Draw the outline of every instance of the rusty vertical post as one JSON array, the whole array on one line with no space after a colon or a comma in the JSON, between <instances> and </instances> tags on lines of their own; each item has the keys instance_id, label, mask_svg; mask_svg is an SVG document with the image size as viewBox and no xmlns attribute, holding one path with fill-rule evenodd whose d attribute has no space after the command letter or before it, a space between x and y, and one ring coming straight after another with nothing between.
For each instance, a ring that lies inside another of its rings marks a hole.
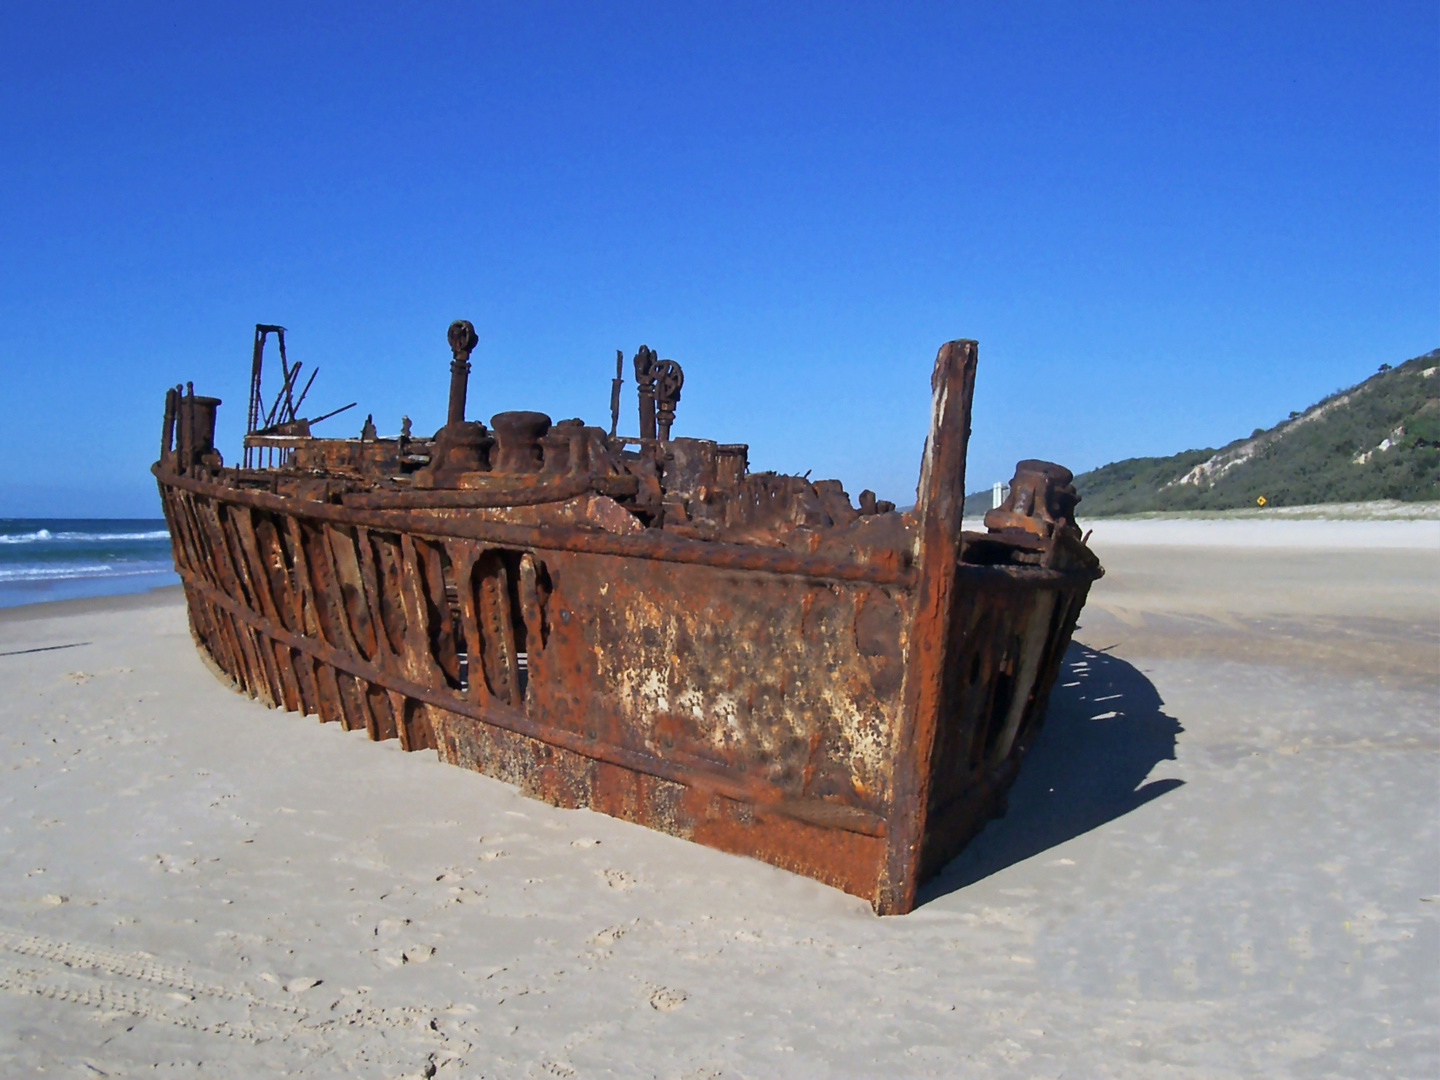
<instances>
[{"instance_id":1,"label":"rusty vertical post","mask_svg":"<svg viewBox=\"0 0 1440 1080\"><path fill-rule=\"evenodd\" d=\"M675 416L676 406L680 398L684 380L683 370L678 362L669 359L660 361L655 365L658 436L661 441L668 441Z\"/></svg>"},{"instance_id":2,"label":"rusty vertical post","mask_svg":"<svg viewBox=\"0 0 1440 1080\"><path fill-rule=\"evenodd\" d=\"M639 405L639 413L640 437L642 441L653 441L657 438L655 392L657 376L657 354L646 346L642 345L634 358L634 365Z\"/></svg>"},{"instance_id":3,"label":"rusty vertical post","mask_svg":"<svg viewBox=\"0 0 1440 1080\"><path fill-rule=\"evenodd\" d=\"M194 401L193 382L187 382L185 386L185 392L181 398L181 414L182 450L179 471L188 476L194 454Z\"/></svg>"},{"instance_id":4,"label":"rusty vertical post","mask_svg":"<svg viewBox=\"0 0 1440 1080\"><path fill-rule=\"evenodd\" d=\"M252 366L247 413L246 435L252 434L259 428L260 386L264 344L267 330L262 324L256 324L252 354ZM254 461L254 448L245 445L243 452L243 463L245 468L251 468Z\"/></svg>"},{"instance_id":5,"label":"rusty vertical post","mask_svg":"<svg viewBox=\"0 0 1440 1080\"><path fill-rule=\"evenodd\" d=\"M173 468L178 472L183 468L185 431L184 430L184 384L177 384L173 389L176 405L175 438L174 447Z\"/></svg>"},{"instance_id":6,"label":"rusty vertical post","mask_svg":"<svg viewBox=\"0 0 1440 1080\"><path fill-rule=\"evenodd\" d=\"M932 419L921 468L915 512L918 522L918 579L906 653L899 729L893 746L896 760L885 860L875 904L878 914L904 914L913 908L929 798L931 756L943 700L944 675L950 636L964 494L965 466L978 348L974 340L947 342L939 351L932 376Z\"/></svg>"},{"instance_id":7,"label":"rusty vertical post","mask_svg":"<svg viewBox=\"0 0 1440 1080\"><path fill-rule=\"evenodd\" d=\"M161 462L168 461L173 447L177 404L176 399L176 391L172 388L167 388L165 399L165 405L160 458Z\"/></svg>"},{"instance_id":8,"label":"rusty vertical post","mask_svg":"<svg viewBox=\"0 0 1440 1080\"><path fill-rule=\"evenodd\" d=\"M446 426L464 423L469 374L471 370L469 358L479 339L472 324L467 320L457 320L449 326L447 337L452 351L451 378Z\"/></svg>"},{"instance_id":9,"label":"rusty vertical post","mask_svg":"<svg viewBox=\"0 0 1440 1080\"><path fill-rule=\"evenodd\" d=\"M620 349L616 351L616 374L612 382L610 406L612 421L609 434L612 439L617 436L621 394L623 383L623 353Z\"/></svg>"}]
</instances>

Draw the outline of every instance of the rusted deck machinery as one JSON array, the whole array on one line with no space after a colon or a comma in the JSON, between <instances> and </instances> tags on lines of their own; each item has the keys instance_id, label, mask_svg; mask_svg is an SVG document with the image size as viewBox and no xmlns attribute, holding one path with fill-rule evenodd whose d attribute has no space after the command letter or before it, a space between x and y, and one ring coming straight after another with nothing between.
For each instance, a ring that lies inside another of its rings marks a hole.
<instances>
[{"instance_id":1,"label":"rusted deck machinery","mask_svg":"<svg viewBox=\"0 0 1440 1080\"><path fill-rule=\"evenodd\" d=\"M246 450L269 455L271 468L224 468L213 444L216 401L179 388L168 391L161 459L154 465L198 649L237 688L271 705L307 712L517 784L525 793L564 807L586 807L804 874L868 899L882 915L910 911L918 883L949 860L995 813L1041 723L1052 684L1091 583L1103 572L1076 529L1070 472L1046 462L1021 461L1006 505L985 515L986 532L961 531L964 471L977 348L971 340L944 344L932 371L933 411L914 510L903 512L863 491L855 508L839 482L748 471L746 446L669 436L683 373L643 346L635 358L641 435L618 438L619 368L613 390L611 431L529 412L500 413L487 425L464 419L474 328L460 321L449 329L453 356L448 422L431 438L379 438L368 419L360 439L316 439L302 418L259 428L253 405ZM257 330L255 398L263 339Z\"/></svg>"}]
</instances>

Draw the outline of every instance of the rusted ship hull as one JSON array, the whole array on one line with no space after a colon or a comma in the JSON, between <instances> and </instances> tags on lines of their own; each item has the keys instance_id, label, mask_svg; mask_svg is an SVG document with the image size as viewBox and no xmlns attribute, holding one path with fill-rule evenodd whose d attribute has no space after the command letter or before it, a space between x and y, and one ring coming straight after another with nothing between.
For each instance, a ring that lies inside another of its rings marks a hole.
<instances>
[{"instance_id":1,"label":"rusted ship hull","mask_svg":"<svg viewBox=\"0 0 1440 1080\"><path fill-rule=\"evenodd\" d=\"M304 712L496 777L557 806L589 808L733 853L749 855L867 898L882 915L909 911L919 883L956 853L1003 804L1004 793L1033 738L1090 584L1101 572L1069 521L1043 535L1044 506L1011 506L1011 517L1043 525L962 534L960 521L975 346L957 341L940 350L933 382L935 406L916 510L820 527L785 546L696 538L693 527L636 527L607 521L617 506L594 477L544 476L498 493L482 488L341 491L296 473L219 469L183 395L173 402L180 444L171 450L170 421L156 473L198 649L239 689L273 706ZM863 542L868 531L900 542Z\"/></svg>"}]
</instances>

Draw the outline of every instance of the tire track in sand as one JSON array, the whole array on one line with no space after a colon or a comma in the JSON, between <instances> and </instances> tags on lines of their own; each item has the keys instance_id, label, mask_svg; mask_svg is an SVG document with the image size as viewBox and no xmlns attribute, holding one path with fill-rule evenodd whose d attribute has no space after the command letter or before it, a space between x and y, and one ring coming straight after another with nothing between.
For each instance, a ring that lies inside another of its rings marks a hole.
<instances>
[{"instance_id":1,"label":"tire track in sand","mask_svg":"<svg viewBox=\"0 0 1440 1080\"><path fill-rule=\"evenodd\" d=\"M203 981L179 966L166 964L152 956L18 932L0 927L0 951L8 955L0 959L0 989L142 1018L242 1040L320 1041L321 1033L308 1024L309 1011L295 1004L268 1000L243 987Z\"/></svg>"}]
</instances>

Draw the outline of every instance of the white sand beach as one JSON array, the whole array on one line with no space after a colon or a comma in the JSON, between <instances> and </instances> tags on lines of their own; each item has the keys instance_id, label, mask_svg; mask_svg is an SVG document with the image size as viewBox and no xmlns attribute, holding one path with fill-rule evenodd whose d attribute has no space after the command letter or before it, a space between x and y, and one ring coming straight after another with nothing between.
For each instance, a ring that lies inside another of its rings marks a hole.
<instances>
[{"instance_id":1,"label":"white sand beach","mask_svg":"<svg viewBox=\"0 0 1440 1080\"><path fill-rule=\"evenodd\" d=\"M914 914L880 920L864 902L808 880L591 813L552 809L494 780L242 698L215 680L192 648L179 590L0 610L0 1076L657 1078L880 1077L1434 1077L1440 1061L1440 522L1100 522L1091 541L1109 572L1093 591L1040 738L1001 818L931 884Z\"/></svg>"},{"instance_id":2,"label":"white sand beach","mask_svg":"<svg viewBox=\"0 0 1440 1080\"><path fill-rule=\"evenodd\" d=\"M1410 549L1440 552L1440 520L1364 520L1221 518L1177 516L1166 518L1101 520L1085 526L1093 530L1092 541L1099 546L1164 546L1349 550Z\"/></svg>"}]
</instances>

